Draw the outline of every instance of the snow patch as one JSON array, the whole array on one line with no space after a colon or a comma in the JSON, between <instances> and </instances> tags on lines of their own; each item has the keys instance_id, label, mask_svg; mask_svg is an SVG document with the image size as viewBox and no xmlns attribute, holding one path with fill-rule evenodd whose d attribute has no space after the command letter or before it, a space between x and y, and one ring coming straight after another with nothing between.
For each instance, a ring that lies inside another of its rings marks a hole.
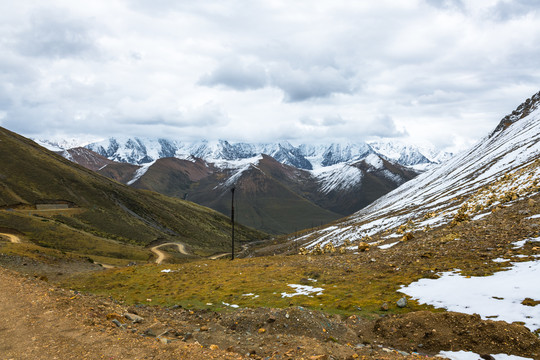
<instances>
[{"instance_id":1,"label":"snow patch","mask_svg":"<svg viewBox=\"0 0 540 360\"><path fill-rule=\"evenodd\" d=\"M292 284L288 284L288 286L296 290L295 291L294 293L287 293L285 292L281 293L281 298L290 297L301 295L304 295L312 297L312 295L310 294L321 295L324 290L323 288L319 288L307 285Z\"/></svg>"},{"instance_id":2,"label":"snow patch","mask_svg":"<svg viewBox=\"0 0 540 360\"><path fill-rule=\"evenodd\" d=\"M395 242L388 244L380 245L377 247L384 250L385 249L386 249L390 248L394 246L400 242L398 241L396 242Z\"/></svg>"},{"instance_id":3,"label":"snow patch","mask_svg":"<svg viewBox=\"0 0 540 360\"><path fill-rule=\"evenodd\" d=\"M152 161L143 165L136 171L134 176L131 180L127 182L127 185L131 185L141 178L155 162L156 161Z\"/></svg>"},{"instance_id":4,"label":"snow patch","mask_svg":"<svg viewBox=\"0 0 540 360\"><path fill-rule=\"evenodd\" d=\"M515 249L523 248L524 244L528 242L540 242L540 237L536 237L538 238L529 238L522 240L514 242L511 244L513 245Z\"/></svg>"},{"instance_id":5,"label":"snow patch","mask_svg":"<svg viewBox=\"0 0 540 360\"><path fill-rule=\"evenodd\" d=\"M364 159L365 163L376 169L382 169L384 168L384 164L381 158L375 154L370 154Z\"/></svg>"},{"instance_id":6,"label":"snow patch","mask_svg":"<svg viewBox=\"0 0 540 360\"><path fill-rule=\"evenodd\" d=\"M325 194L338 190L345 190L355 186L361 182L363 175L361 170L353 166L346 164L338 164L330 166L311 171L314 177L318 180L321 192Z\"/></svg>"},{"instance_id":7,"label":"snow patch","mask_svg":"<svg viewBox=\"0 0 540 360\"><path fill-rule=\"evenodd\" d=\"M485 319L494 317L498 320L503 320L510 323L518 321L524 323L532 332L540 328L540 306L531 307L521 304L525 298L540 300L540 288L537 284L540 273L540 261L514 263L510 270L498 272L491 276L466 278L454 272L442 273L439 279L422 279L403 288L399 291L408 295L422 303L426 303L452 311L472 314L476 313Z\"/></svg>"},{"instance_id":8,"label":"snow patch","mask_svg":"<svg viewBox=\"0 0 540 360\"><path fill-rule=\"evenodd\" d=\"M464 351L452 352L454 351L441 351L439 355L440 355L451 360L477 360L481 358L480 355L472 352ZM492 354L491 356L496 360L534 360L531 358L527 358L513 355L501 354Z\"/></svg>"}]
</instances>

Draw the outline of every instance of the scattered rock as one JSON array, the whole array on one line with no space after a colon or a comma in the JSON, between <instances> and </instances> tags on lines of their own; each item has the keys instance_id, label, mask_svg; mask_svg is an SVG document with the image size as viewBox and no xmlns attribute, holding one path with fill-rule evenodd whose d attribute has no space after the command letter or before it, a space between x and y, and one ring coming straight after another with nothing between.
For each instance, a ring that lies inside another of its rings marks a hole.
<instances>
[{"instance_id":1,"label":"scattered rock","mask_svg":"<svg viewBox=\"0 0 540 360\"><path fill-rule=\"evenodd\" d=\"M388 311L389 310L389 306L387 302L385 302L381 305L380 310L384 311Z\"/></svg>"},{"instance_id":2,"label":"scattered rock","mask_svg":"<svg viewBox=\"0 0 540 360\"><path fill-rule=\"evenodd\" d=\"M409 232L405 233L403 237L399 240L403 242L408 241L414 238L414 237L413 233Z\"/></svg>"},{"instance_id":3,"label":"scattered rock","mask_svg":"<svg viewBox=\"0 0 540 360\"><path fill-rule=\"evenodd\" d=\"M164 344L168 344L172 342L173 340L174 339L170 339L165 337L160 337L158 338L160 342Z\"/></svg>"},{"instance_id":4,"label":"scattered rock","mask_svg":"<svg viewBox=\"0 0 540 360\"><path fill-rule=\"evenodd\" d=\"M529 306L533 307L539 305L540 303L540 301L539 300L535 300L531 298L525 298L521 303L522 305Z\"/></svg>"},{"instance_id":5,"label":"scattered rock","mask_svg":"<svg viewBox=\"0 0 540 360\"><path fill-rule=\"evenodd\" d=\"M151 337L160 337L164 336L169 333L171 329L160 323L155 323L144 331L144 335Z\"/></svg>"},{"instance_id":6,"label":"scattered rock","mask_svg":"<svg viewBox=\"0 0 540 360\"><path fill-rule=\"evenodd\" d=\"M199 330L202 332L204 332L209 331L209 327L207 326L201 326Z\"/></svg>"},{"instance_id":7,"label":"scattered rock","mask_svg":"<svg viewBox=\"0 0 540 360\"><path fill-rule=\"evenodd\" d=\"M125 322L124 318L120 315L115 313L110 313L106 315L107 320L116 320L121 323L125 323Z\"/></svg>"},{"instance_id":8,"label":"scattered rock","mask_svg":"<svg viewBox=\"0 0 540 360\"><path fill-rule=\"evenodd\" d=\"M123 324L119 321L116 319L112 319L111 321L118 327L122 328L126 325L124 324Z\"/></svg>"},{"instance_id":9,"label":"scattered rock","mask_svg":"<svg viewBox=\"0 0 540 360\"><path fill-rule=\"evenodd\" d=\"M397 302L398 303L396 303L399 308L403 308L407 306L407 298L405 297L400 298Z\"/></svg>"},{"instance_id":10,"label":"scattered rock","mask_svg":"<svg viewBox=\"0 0 540 360\"><path fill-rule=\"evenodd\" d=\"M259 334L262 334L266 332L266 329L264 328L259 328L258 331Z\"/></svg>"},{"instance_id":11,"label":"scattered rock","mask_svg":"<svg viewBox=\"0 0 540 360\"><path fill-rule=\"evenodd\" d=\"M126 313L125 312L124 317L133 323L141 323L145 320L142 317L132 313Z\"/></svg>"},{"instance_id":12,"label":"scattered rock","mask_svg":"<svg viewBox=\"0 0 540 360\"><path fill-rule=\"evenodd\" d=\"M360 242L358 245L358 250L362 252L369 250L369 244L365 242Z\"/></svg>"},{"instance_id":13,"label":"scattered rock","mask_svg":"<svg viewBox=\"0 0 540 360\"><path fill-rule=\"evenodd\" d=\"M219 346L214 344L212 344L209 346L210 350L218 350L219 348Z\"/></svg>"}]
</instances>

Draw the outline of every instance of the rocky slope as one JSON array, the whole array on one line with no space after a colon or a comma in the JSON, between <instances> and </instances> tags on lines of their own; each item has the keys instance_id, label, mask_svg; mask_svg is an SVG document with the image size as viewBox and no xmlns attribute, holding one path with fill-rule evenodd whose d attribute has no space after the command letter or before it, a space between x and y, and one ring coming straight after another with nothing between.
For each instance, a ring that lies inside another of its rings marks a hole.
<instances>
[{"instance_id":1,"label":"rocky slope","mask_svg":"<svg viewBox=\"0 0 540 360\"><path fill-rule=\"evenodd\" d=\"M398 233L419 231L428 227L432 227L473 218L480 215L489 216L490 212L504 204L520 198L530 196L538 191L540 176L540 96L537 94L519 107L511 116L504 118L496 129L470 149L457 155L445 163L420 175L346 219L322 230L307 235L301 241L308 241L309 246L331 242L337 245L348 239L355 240L367 235L383 233L394 237Z\"/></svg>"}]
</instances>

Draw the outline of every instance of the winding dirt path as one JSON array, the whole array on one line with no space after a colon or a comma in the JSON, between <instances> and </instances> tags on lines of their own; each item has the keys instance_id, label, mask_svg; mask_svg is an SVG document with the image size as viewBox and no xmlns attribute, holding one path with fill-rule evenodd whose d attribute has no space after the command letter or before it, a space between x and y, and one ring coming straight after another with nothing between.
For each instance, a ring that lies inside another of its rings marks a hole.
<instances>
[{"instance_id":1,"label":"winding dirt path","mask_svg":"<svg viewBox=\"0 0 540 360\"><path fill-rule=\"evenodd\" d=\"M21 243L21 241L19 237L15 235L6 233L0 233L0 235L7 237L12 243Z\"/></svg>"},{"instance_id":2,"label":"winding dirt path","mask_svg":"<svg viewBox=\"0 0 540 360\"><path fill-rule=\"evenodd\" d=\"M150 247L150 251L156 254L157 258L155 261L156 264L161 264L163 260L164 260L169 256L163 251L158 249L165 246L171 246L169 245L177 246L178 250L181 254L188 255L190 254L186 251L185 246L183 243L175 242L168 242L170 243L166 243L155 246L151 248Z\"/></svg>"},{"instance_id":3,"label":"winding dirt path","mask_svg":"<svg viewBox=\"0 0 540 360\"><path fill-rule=\"evenodd\" d=\"M223 253L215 255L208 257L208 259L213 260L215 260L225 256L229 256L232 254L229 252L227 253Z\"/></svg>"}]
</instances>

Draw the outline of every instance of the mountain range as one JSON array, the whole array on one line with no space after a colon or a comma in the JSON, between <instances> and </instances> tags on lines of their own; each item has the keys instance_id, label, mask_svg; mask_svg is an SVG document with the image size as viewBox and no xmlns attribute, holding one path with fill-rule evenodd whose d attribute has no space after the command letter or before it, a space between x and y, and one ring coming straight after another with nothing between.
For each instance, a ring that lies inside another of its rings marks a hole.
<instances>
[{"instance_id":1,"label":"mountain range","mask_svg":"<svg viewBox=\"0 0 540 360\"><path fill-rule=\"evenodd\" d=\"M514 201L537 194L540 188L540 92L527 100L509 115L503 118L495 129L471 148L455 156L443 164L425 172L345 219L317 231L309 232L298 240L309 248L330 243L337 245L343 244L346 240L353 241L378 235L379 243L390 242L403 237L405 233L413 233L445 225L452 225L464 221L472 221L486 217Z\"/></svg>"},{"instance_id":2,"label":"mountain range","mask_svg":"<svg viewBox=\"0 0 540 360\"><path fill-rule=\"evenodd\" d=\"M191 248L191 252L209 255L230 250L231 223L229 218L217 212L193 203L151 192L139 190L111 180L60 156L13 132L0 127L0 156L2 163L0 174L0 231L18 234L35 244L64 251L73 251L80 254L147 261L153 255L142 247L154 243L181 241ZM236 239L240 242L265 238L266 234L238 225Z\"/></svg>"},{"instance_id":3,"label":"mountain range","mask_svg":"<svg viewBox=\"0 0 540 360\"><path fill-rule=\"evenodd\" d=\"M287 142L269 143L233 143L223 140L213 142L203 141L188 143L174 140L122 137L112 137L107 140L88 144L84 147L64 149L65 143L61 144L45 140L39 142L60 153L68 159L108 177L136 188L156 191L168 195L190 200L226 214L230 213L230 188L237 187L237 218L242 223L273 234L288 233L308 227L319 226L350 214L358 210L417 175L421 170L445 160L450 154L438 152L428 145L421 148L402 142L383 140L369 144L362 142L354 144L302 145L294 146Z\"/></svg>"},{"instance_id":4,"label":"mountain range","mask_svg":"<svg viewBox=\"0 0 540 360\"><path fill-rule=\"evenodd\" d=\"M409 167L417 171L423 171L431 165L439 164L449 159L453 154L438 150L431 144L418 145L405 140L393 139L383 139L354 143L302 144L295 146L286 141L271 143L232 143L226 140L210 141L204 140L192 142L187 142L163 138L151 138L115 136L104 140L89 143L81 140L49 139L33 139L38 143L54 151L62 151L79 147L85 147L113 161L128 163L136 165L143 165L164 157L174 157L182 159L199 158L211 163L231 167L228 162L252 158L262 154L270 156L281 163L305 170L312 170L337 164L360 160L372 153L403 166Z\"/></svg>"}]
</instances>

